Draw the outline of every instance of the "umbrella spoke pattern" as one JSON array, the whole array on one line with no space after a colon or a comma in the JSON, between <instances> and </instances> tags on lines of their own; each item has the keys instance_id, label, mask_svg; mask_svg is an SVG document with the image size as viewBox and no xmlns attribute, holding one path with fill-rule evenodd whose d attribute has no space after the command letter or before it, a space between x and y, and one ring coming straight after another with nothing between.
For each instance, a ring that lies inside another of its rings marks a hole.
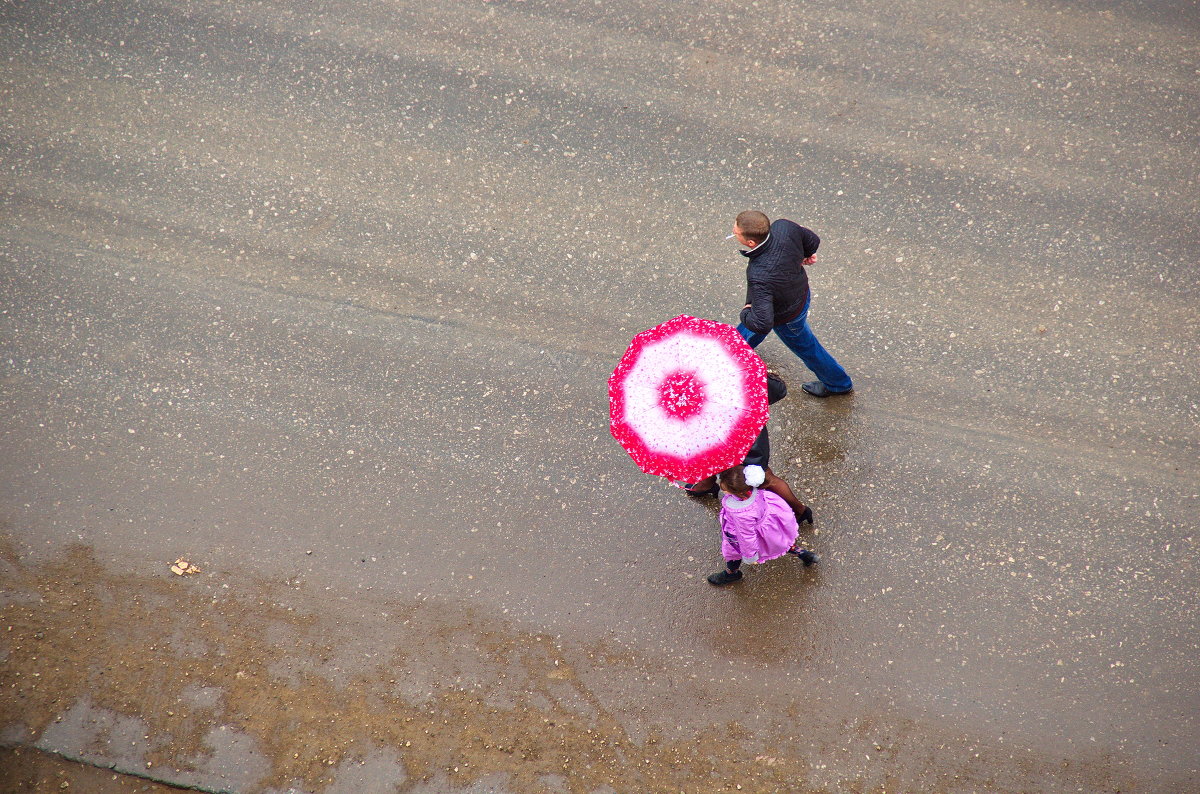
<instances>
[{"instance_id":1,"label":"umbrella spoke pattern","mask_svg":"<svg viewBox=\"0 0 1200 794\"><path fill-rule=\"evenodd\" d=\"M768 417L765 365L732 326L683 314L635 336L609 380L611 433L644 472L694 482L742 461Z\"/></svg>"}]
</instances>

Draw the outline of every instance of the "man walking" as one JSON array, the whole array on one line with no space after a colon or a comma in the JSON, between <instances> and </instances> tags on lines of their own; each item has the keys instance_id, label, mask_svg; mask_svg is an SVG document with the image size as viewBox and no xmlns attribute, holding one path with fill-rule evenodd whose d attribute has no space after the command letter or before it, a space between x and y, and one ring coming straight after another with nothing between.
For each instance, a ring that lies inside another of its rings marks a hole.
<instances>
[{"instance_id":1,"label":"man walking","mask_svg":"<svg viewBox=\"0 0 1200 794\"><path fill-rule=\"evenodd\" d=\"M853 384L845 370L820 344L807 323L810 294L805 266L815 262L820 239L814 232L789 220L779 219L773 222L762 212L750 210L740 213L734 223L732 236L747 249L740 252L748 258L746 307L741 312L738 330L752 348L761 343L772 330L788 348L794 352L819 379L802 384L801 388L810 395L822 398L852 392Z\"/></svg>"}]
</instances>

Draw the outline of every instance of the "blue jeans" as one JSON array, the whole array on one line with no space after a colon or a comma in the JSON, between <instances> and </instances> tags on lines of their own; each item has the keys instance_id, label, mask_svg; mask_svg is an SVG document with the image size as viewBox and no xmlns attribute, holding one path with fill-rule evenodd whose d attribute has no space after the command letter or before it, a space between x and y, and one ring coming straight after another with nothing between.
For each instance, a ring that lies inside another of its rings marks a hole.
<instances>
[{"instance_id":1,"label":"blue jeans","mask_svg":"<svg viewBox=\"0 0 1200 794\"><path fill-rule=\"evenodd\" d=\"M837 393L850 391L853 387L851 379L843 368L823 347L812 332L807 320L809 306L807 302L799 316L790 322L776 326L772 329L786 346L801 359L804 363L831 392ZM752 348L756 347L766 338L767 334L753 332L743 324L738 324L737 330Z\"/></svg>"}]
</instances>

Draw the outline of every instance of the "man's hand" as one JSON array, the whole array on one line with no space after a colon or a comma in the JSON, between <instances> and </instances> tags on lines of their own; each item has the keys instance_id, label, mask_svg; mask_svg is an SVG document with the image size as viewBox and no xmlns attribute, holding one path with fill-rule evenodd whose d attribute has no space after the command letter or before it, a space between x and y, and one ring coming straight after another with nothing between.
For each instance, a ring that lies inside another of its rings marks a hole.
<instances>
[{"instance_id":1,"label":"man's hand","mask_svg":"<svg viewBox=\"0 0 1200 794\"><path fill-rule=\"evenodd\" d=\"M747 303L744 307L744 309L748 309L751 308L751 304Z\"/></svg>"},{"instance_id":2,"label":"man's hand","mask_svg":"<svg viewBox=\"0 0 1200 794\"><path fill-rule=\"evenodd\" d=\"M814 254L802 260L802 265L807 266L816 264L817 256L818 255Z\"/></svg>"}]
</instances>

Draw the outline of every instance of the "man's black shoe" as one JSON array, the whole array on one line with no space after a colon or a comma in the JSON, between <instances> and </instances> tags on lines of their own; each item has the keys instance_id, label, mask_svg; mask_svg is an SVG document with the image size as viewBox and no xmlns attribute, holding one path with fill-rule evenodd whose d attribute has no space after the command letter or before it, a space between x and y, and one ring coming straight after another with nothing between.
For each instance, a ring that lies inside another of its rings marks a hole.
<instances>
[{"instance_id":1,"label":"man's black shoe","mask_svg":"<svg viewBox=\"0 0 1200 794\"><path fill-rule=\"evenodd\" d=\"M730 572L724 569L706 577L710 584L717 586L724 586L738 581L742 579L743 575L741 571Z\"/></svg>"},{"instance_id":2,"label":"man's black shoe","mask_svg":"<svg viewBox=\"0 0 1200 794\"><path fill-rule=\"evenodd\" d=\"M803 391L815 397L822 398L852 393L852 388L843 392L835 392L830 390L820 381L809 382L803 383L801 387Z\"/></svg>"}]
</instances>

